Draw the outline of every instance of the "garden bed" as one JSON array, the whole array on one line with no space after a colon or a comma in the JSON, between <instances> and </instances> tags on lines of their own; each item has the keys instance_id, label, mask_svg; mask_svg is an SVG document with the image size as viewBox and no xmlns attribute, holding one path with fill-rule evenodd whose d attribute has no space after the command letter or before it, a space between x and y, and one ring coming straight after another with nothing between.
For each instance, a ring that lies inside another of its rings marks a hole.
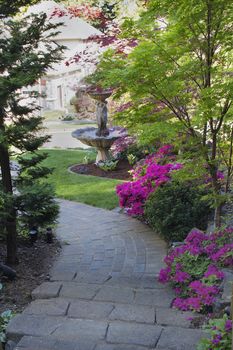
<instances>
[{"instance_id":1,"label":"garden bed","mask_svg":"<svg viewBox=\"0 0 233 350\"><path fill-rule=\"evenodd\" d=\"M94 162L93 163L85 164L80 164L72 166L70 169L73 172L84 175L89 175L108 178L114 179L127 180L131 180L132 176L129 174L129 170L132 170L132 166L129 164L128 160L120 160L117 165L116 169L109 171L105 171L96 166Z\"/></svg>"},{"instance_id":2,"label":"garden bed","mask_svg":"<svg viewBox=\"0 0 233 350\"><path fill-rule=\"evenodd\" d=\"M19 264L13 268L16 270L17 276L15 280L11 281L2 276L1 281L3 287L0 293L0 313L8 309L14 312L21 312L24 308L31 300L31 292L45 280L49 279L49 270L56 256L60 250L60 245L58 241L54 240L54 243L50 244L45 242L44 237L40 237L32 247L28 239L20 238L18 244L18 252ZM0 242L0 261L5 262L6 247L4 242Z\"/></svg>"}]
</instances>

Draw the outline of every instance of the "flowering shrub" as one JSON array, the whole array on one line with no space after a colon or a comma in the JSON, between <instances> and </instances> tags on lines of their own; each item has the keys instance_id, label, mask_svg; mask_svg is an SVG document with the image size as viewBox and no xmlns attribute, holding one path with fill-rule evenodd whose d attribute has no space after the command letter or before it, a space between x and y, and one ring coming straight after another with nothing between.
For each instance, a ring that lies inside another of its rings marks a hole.
<instances>
[{"instance_id":1,"label":"flowering shrub","mask_svg":"<svg viewBox=\"0 0 233 350\"><path fill-rule=\"evenodd\" d=\"M179 296L173 302L173 306L181 310L185 311L189 310L201 312L207 311L211 307L215 300L216 296L219 292L219 285L224 276L223 272L218 269L222 266L232 266L233 262L233 244L228 242L232 241L233 228L228 228L223 230L212 233L208 235L198 230L192 230L184 241L184 245L175 248L171 250L164 260L167 266L166 268L160 271L159 280L162 283L170 282Z\"/></svg>"},{"instance_id":2,"label":"flowering shrub","mask_svg":"<svg viewBox=\"0 0 233 350\"><path fill-rule=\"evenodd\" d=\"M123 136L116 140L113 144L111 148L111 152L114 158L122 158L126 157L127 152L129 147L130 146L136 143L136 141L135 137L126 135L123 135ZM121 129L123 130L122 133L125 132L125 129Z\"/></svg>"},{"instance_id":3,"label":"flowering shrub","mask_svg":"<svg viewBox=\"0 0 233 350\"><path fill-rule=\"evenodd\" d=\"M206 340L206 338L201 340L197 347L197 350L220 350L222 349L227 350L231 350L232 336L231 331L232 333L232 321L227 317L229 316L225 315L220 319L214 319L210 320L208 325L204 328L209 331L207 332L210 334L210 338Z\"/></svg>"},{"instance_id":4,"label":"flowering shrub","mask_svg":"<svg viewBox=\"0 0 233 350\"><path fill-rule=\"evenodd\" d=\"M171 180L171 173L172 171L180 169L182 165L178 163L174 163L174 158L171 154L172 146L168 145L164 145L157 153L148 156L141 162L135 168L132 172L133 179L134 181L121 184L117 186L116 190L119 197L120 202L120 206L126 208L128 214L131 215L142 216L144 213L144 206L145 202L151 193L155 191L156 188L167 182ZM173 161L169 163L168 161Z\"/></svg>"}]
</instances>

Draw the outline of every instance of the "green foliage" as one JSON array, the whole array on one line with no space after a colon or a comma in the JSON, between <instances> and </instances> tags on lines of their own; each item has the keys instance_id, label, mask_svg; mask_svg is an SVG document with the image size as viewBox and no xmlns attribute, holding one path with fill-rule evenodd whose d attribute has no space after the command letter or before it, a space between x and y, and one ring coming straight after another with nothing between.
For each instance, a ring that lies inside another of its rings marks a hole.
<instances>
[{"instance_id":1,"label":"green foliage","mask_svg":"<svg viewBox=\"0 0 233 350\"><path fill-rule=\"evenodd\" d=\"M61 119L63 121L73 121L75 118L76 117L72 114L66 114L62 116Z\"/></svg>"},{"instance_id":2,"label":"green foliage","mask_svg":"<svg viewBox=\"0 0 233 350\"><path fill-rule=\"evenodd\" d=\"M129 145L129 146L126 151L127 157L129 161L129 156L133 159L134 157L135 161L134 163L143 159L149 154L155 153L154 152L158 149L155 147L147 144L143 145L142 145L139 143L134 143L136 144Z\"/></svg>"},{"instance_id":3,"label":"green foliage","mask_svg":"<svg viewBox=\"0 0 233 350\"><path fill-rule=\"evenodd\" d=\"M8 324L14 315L11 310L7 310L0 314L0 341L1 343L5 343L6 341L6 334L5 334Z\"/></svg>"},{"instance_id":4,"label":"green foliage","mask_svg":"<svg viewBox=\"0 0 233 350\"><path fill-rule=\"evenodd\" d=\"M197 255L193 255L188 252L188 251L175 258L175 263L179 263L183 266L185 266L185 272L186 272L191 276L193 280L199 279L203 276L211 262L206 256ZM176 270L172 271L175 272L175 271Z\"/></svg>"},{"instance_id":5,"label":"green foliage","mask_svg":"<svg viewBox=\"0 0 233 350\"><path fill-rule=\"evenodd\" d=\"M137 40L138 45L134 47L128 55L122 54L118 51L109 50L105 53L94 77L104 86L116 87L114 99L122 98L131 105L115 116L119 123L137 133L143 144L161 141L174 144L182 151L180 155L184 161L184 172L186 168L186 161L195 170L196 162L208 165L207 170L210 174L213 191L212 201L215 207L219 206L220 183L217 178L217 170L223 166L230 170L230 175L226 177L226 190L229 190L229 179L232 175L232 141L233 113L232 96L233 90L232 73L232 33L231 24L233 20L233 4L231 0L180 0L173 2L166 0L148 0L140 16L135 20L127 19L122 27L123 33L121 33L122 38Z\"/></svg>"},{"instance_id":6,"label":"green foliage","mask_svg":"<svg viewBox=\"0 0 233 350\"><path fill-rule=\"evenodd\" d=\"M134 165L137 161L137 157L133 154L131 154L131 153L127 155L127 158L130 165Z\"/></svg>"},{"instance_id":7,"label":"green foliage","mask_svg":"<svg viewBox=\"0 0 233 350\"><path fill-rule=\"evenodd\" d=\"M116 169L118 162L117 160L105 160L107 161L102 161L98 162L98 167L103 170L106 171L112 171Z\"/></svg>"},{"instance_id":8,"label":"green foliage","mask_svg":"<svg viewBox=\"0 0 233 350\"><path fill-rule=\"evenodd\" d=\"M11 16L17 14L20 8L23 7L33 5L41 1L39 0L12 0L6 1L8 0L0 0L0 17L6 17Z\"/></svg>"},{"instance_id":9,"label":"green foliage","mask_svg":"<svg viewBox=\"0 0 233 350\"><path fill-rule=\"evenodd\" d=\"M208 324L204 327L207 331L208 332L210 337L201 339L201 340L197 346L197 350L207 350L211 349L216 350L231 350L232 348L232 326L229 326L233 323L229 319L227 315L225 314L222 318L216 319L211 319Z\"/></svg>"},{"instance_id":10,"label":"green foliage","mask_svg":"<svg viewBox=\"0 0 233 350\"><path fill-rule=\"evenodd\" d=\"M93 160L91 156L92 155L88 155L88 154L84 156L83 159L83 163L86 164L90 164Z\"/></svg>"},{"instance_id":11,"label":"green foliage","mask_svg":"<svg viewBox=\"0 0 233 350\"><path fill-rule=\"evenodd\" d=\"M11 195L4 192L2 189L1 182L0 185L0 222L3 226L4 225L6 221L10 218L10 208L14 205L14 201Z\"/></svg>"},{"instance_id":12,"label":"green foliage","mask_svg":"<svg viewBox=\"0 0 233 350\"><path fill-rule=\"evenodd\" d=\"M208 218L210 213L210 208L206 202L201 200L204 193L204 191L188 182L180 183L173 181L163 186L158 188L148 199L145 206L145 216L150 225L168 241L182 241L187 235L190 230L195 227L206 230Z\"/></svg>"},{"instance_id":13,"label":"green foliage","mask_svg":"<svg viewBox=\"0 0 233 350\"><path fill-rule=\"evenodd\" d=\"M0 1L0 44L0 69L1 73L0 80L0 164L2 176L1 190L4 202L0 210L0 221L4 224L7 234L8 254L7 259L9 263L13 264L17 261L16 252L16 239L17 235L16 228L17 215L25 222L33 215L42 223L45 223L45 212L47 207L49 222L55 217L57 210L51 200L52 190L41 186L39 179L48 176L52 171L40 164L44 157L35 155L36 150L49 140L49 136L42 134L43 128L42 119L39 113L35 98L38 98L38 93L30 93L30 100L25 102L25 97L21 89L34 86L53 64L61 60L64 47L55 43L54 38L59 32L60 23L52 24L44 13L28 15L17 15L21 7L35 4L37 0ZM24 154L29 152L33 156L29 159L18 159L22 166L19 178L15 181L11 178L10 167L10 156L17 154ZM36 217L36 200L40 200L43 207ZM47 206L45 208L46 196L48 200ZM44 219L41 218L43 210ZM30 195L35 197L30 199ZM20 207L20 211L16 211Z\"/></svg>"},{"instance_id":14,"label":"green foliage","mask_svg":"<svg viewBox=\"0 0 233 350\"><path fill-rule=\"evenodd\" d=\"M35 183L27 186L23 186L17 199L17 207L20 212L19 220L24 226L29 227L35 226L40 227L45 227L50 225L54 223L58 215L59 211L59 207L54 198L55 194L52 186L48 184L36 181Z\"/></svg>"}]
</instances>

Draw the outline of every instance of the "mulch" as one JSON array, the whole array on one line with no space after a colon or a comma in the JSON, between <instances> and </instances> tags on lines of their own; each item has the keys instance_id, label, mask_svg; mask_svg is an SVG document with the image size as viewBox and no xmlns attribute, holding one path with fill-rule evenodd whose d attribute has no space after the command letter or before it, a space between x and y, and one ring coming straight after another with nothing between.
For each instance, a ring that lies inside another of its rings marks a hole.
<instances>
[{"instance_id":1,"label":"mulch","mask_svg":"<svg viewBox=\"0 0 233 350\"><path fill-rule=\"evenodd\" d=\"M129 174L129 170L132 170L132 167L127 160L120 160L117 165L116 169L115 169L111 171L105 171L101 169L93 163L85 164L80 164L72 166L70 169L73 172L84 175L89 175L107 178L125 180L131 180L132 176Z\"/></svg>"},{"instance_id":2,"label":"mulch","mask_svg":"<svg viewBox=\"0 0 233 350\"><path fill-rule=\"evenodd\" d=\"M7 310L11 310L14 312L21 312L24 308L31 300L31 292L44 281L49 280L49 270L55 258L60 253L60 245L58 241L54 239L53 243L49 244L45 241L44 237L40 236L33 246L32 246L28 238L19 238L18 245L18 254L19 264L13 267L17 274L16 280L10 281L5 276L0 276L0 281L4 287L0 292L0 313ZM0 261L5 264L6 254L6 248L5 243L1 241L0 244Z\"/></svg>"}]
</instances>

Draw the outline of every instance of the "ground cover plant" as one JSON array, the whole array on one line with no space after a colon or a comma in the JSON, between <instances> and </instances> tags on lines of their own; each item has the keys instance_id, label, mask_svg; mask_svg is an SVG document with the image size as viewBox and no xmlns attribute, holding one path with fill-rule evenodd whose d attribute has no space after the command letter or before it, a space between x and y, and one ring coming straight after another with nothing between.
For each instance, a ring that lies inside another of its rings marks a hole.
<instances>
[{"instance_id":1,"label":"ground cover plant","mask_svg":"<svg viewBox=\"0 0 233 350\"><path fill-rule=\"evenodd\" d=\"M111 159L113 160L100 161L98 164L98 168L99 166L102 170L107 171L112 171L116 169L118 162L118 160L117 160Z\"/></svg>"},{"instance_id":2,"label":"ground cover plant","mask_svg":"<svg viewBox=\"0 0 233 350\"><path fill-rule=\"evenodd\" d=\"M95 206L107 209L114 209L118 204L118 200L115 191L115 187L120 181L109 179L96 177L92 176L75 174L68 171L69 167L75 164L82 163L85 156L94 161L97 155L93 152L81 150L46 150L48 157L45 159L43 164L53 168L54 172L48 177L47 181L55 187L56 196L64 199L76 201Z\"/></svg>"},{"instance_id":3,"label":"ground cover plant","mask_svg":"<svg viewBox=\"0 0 233 350\"><path fill-rule=\"evenodd\" d=\"M197 347L197 350L231 350L232 348L232 322L226 314L224 314L222 318L215 319L211 319L208 324L204 327L206 331L210 334L210 338L206 338L201 340Z\"/></svg>"},{"instance_id":4,"label":"ground cover plant","mask_svg":"<svg viewBox=\"0 0 233 350\"><path fill-rule=\"evenodd\" d=\"M15 315L10 311L12 310L6 310L0 314L0 343L5 344L6 340L6 329L11 319Z\"/></svg>"},{"instance_id":5,"label":"ground cover plant","mask_svg":"<svg viewBox=\"0 0 233 350\"><path fill-rule=\"evenodd\" d=\"M173 248L165 258L166 268L160 271L159 280L162 283L171 283L175 291L179 296L174 299L173 303L173 307L177 308L183 311L191 310L204 313L209 312L216 298L220 291L219 287L221 281L224 277L224 273L220 270L223 267L233 266L233 244L232 242L233 228L227 228L207 234L195 229L190 232L186 238L183 245Z\"/></svg>"}]
</instances>

